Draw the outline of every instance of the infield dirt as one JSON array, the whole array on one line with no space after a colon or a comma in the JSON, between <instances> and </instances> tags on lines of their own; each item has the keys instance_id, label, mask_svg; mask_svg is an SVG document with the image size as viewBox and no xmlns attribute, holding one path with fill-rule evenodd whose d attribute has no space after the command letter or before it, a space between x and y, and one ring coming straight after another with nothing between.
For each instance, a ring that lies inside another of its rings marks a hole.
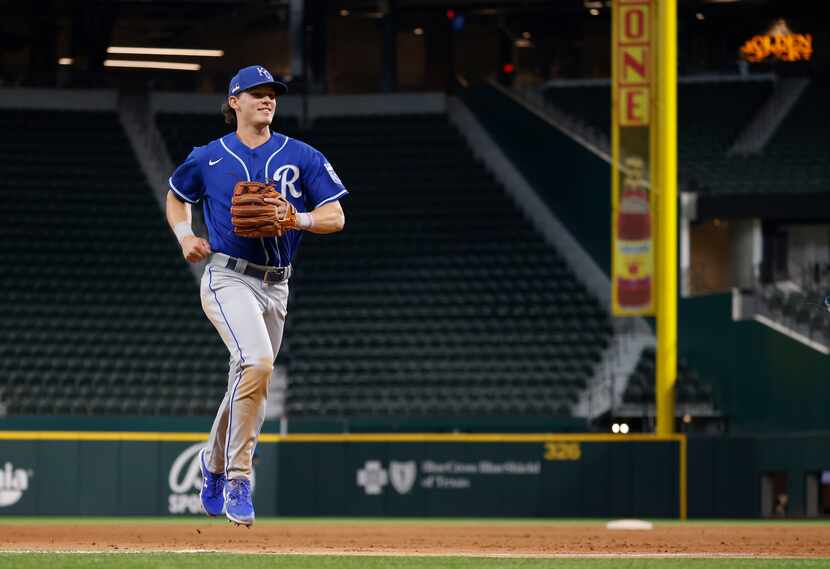
<instances>
[{"instance_id":1,"label":"infield dirt","mask_svg":"<svg viewBox=\"0 0 830 569\"><path fill-rule=\"evenodd\" d=\"M656 524L655 529L647 531L608 531L602 523L551 524L547 523L438 523L328 522L319 524L266 521L249 529L209 520L192 523L42 523L3 524L0 550L85 551L219 551L260 553L434 555L499 555L522 556L591 555L726 555L784 557L830 557L830 525L788 524L721 525L715 524Z\"/></svg>"}]
</instances>

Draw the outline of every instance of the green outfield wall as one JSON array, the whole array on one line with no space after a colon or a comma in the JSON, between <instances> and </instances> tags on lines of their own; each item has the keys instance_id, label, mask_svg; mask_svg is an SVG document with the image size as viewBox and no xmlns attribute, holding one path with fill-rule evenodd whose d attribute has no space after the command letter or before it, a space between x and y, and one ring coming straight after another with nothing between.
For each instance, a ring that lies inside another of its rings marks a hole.
<instances>
[{"instance_id":1,"label":"green outfield wall","mask_svg":"<svg viewBox=\"0 0 830 569\"><path fill-rule=\"evenodd\" d=\"M761 516L761 478L772 473L785 476L789 516L803 516L807 511L806 477L820 478L823 471L830 471L830 434L659 438L649 435L616 436L591 434L532 435L528 434L301 434L285 436L265 433L257 448L254 491L257 513L263 516L418 516L652 518L705 517L751 518ZM197 457L207 434L170 432L0 431L0 515L200 515L197 492L201 483Z\"/></svg>"},{"instance_id":2,"label":"green outfield wall","mask_svg":"<svg viewBox=\"0 0 830 569\"><path fill-rule=\"evenodd\" d=\"M820 477L824 470L830 471L830 433L794 433L773 435L740 435L724 437L688 437L688 500L690 517L717 518L729 517L736 518L761 516L762 476L778 473L786 477L786 492L788 499L786 516L799 517L806 515L809 510L807 506L808 494L806 490L808 476Z\"/></svg>"},{"instance_id":3,"label":"green outfield wall","mask_svg":"<svg viewBox=\"0 0 830 569\"><path fill-rule=\"evenodd\" d=\"M683 438L659 439L646 435L625 438L600 435L377 435L263 435L257 449L254 490L257 515L326 516L502 516L674 517L681 515ZM5 432L0 432L0 514L43 515L184 515L200 513L197 493L200 486L198 455L207 435L195 433L87 432Z\"/></svg>"}]
</instances>

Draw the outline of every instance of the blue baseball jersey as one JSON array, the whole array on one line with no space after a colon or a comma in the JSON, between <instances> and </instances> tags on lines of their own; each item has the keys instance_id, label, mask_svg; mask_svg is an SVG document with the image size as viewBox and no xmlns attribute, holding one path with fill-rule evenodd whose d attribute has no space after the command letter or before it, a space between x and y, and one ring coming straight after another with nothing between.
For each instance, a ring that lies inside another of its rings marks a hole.
<instances>
[{"instance_id":1,"label":"blue baseball jersey","mask_svg":"<svg viewBox=\"0 0 830 569\"><path fill-rule=\"evenodd\" d=\"M287 266L292 262L302 237L302 231L290 230L283 237L253 238L241 237L234 234L230 211L234 185L241 180L273 183L278 191L300 212L311 211L322 205L342 198L348 193L331 165L322 154L311 146L278 133L273 133L268 141L253 149L246 147L233 132L202 147L195 147L183 163L177 167L169 180L170 189L183 201L194 204L202 201L211 250L244 259L256 264L272 266Z\"/></svg>"}]
</instances>

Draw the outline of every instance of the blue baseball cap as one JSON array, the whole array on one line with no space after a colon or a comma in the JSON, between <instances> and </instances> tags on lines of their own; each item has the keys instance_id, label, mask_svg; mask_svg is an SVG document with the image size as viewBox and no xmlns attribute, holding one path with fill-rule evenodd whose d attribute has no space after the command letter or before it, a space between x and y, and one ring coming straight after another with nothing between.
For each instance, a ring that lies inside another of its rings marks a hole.
<instances>
[{"instance_id":1,"label":"blue baseball cap","mask_svg":"<svg viewBox=\"0 0 830 569\"><path fill-rule=\"evenodd\" d=\"M236 75L231 80L229 86L228 96L238 96L241 92L256 86L265 85L271 85L275 90L276 95L283 95L288 92L288 87L283 83L275 80L270 72L262 66L258 65L254 65L240 69Z\"/></svg>"}]
</instances>

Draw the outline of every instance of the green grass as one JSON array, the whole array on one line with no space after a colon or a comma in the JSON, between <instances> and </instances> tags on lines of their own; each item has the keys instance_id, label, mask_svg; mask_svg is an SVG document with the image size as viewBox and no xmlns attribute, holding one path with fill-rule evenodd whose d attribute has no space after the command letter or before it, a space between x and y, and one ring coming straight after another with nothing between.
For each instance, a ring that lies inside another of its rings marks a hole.
<instances>
[{"instance_id":1,"label":"green grass","mask_svg":"<svg viewBox=\"0 0 830 569\"><path fill-rule=\"evenodd\" d=\"M31 569L46 567L50 569L76 569L97 568L130 569L148 568L157 569L259 569L431 569L506 569L510 568L537 569L729 569L769 569L787 567L798 569L830 568L830 559L791 560L773 559L674 559L659 558L639 559L549 559L426 557L313 556L205 554L49 554L43 553L21 554L0 554L0 568Z\"/></svg>"}]
</instances>

